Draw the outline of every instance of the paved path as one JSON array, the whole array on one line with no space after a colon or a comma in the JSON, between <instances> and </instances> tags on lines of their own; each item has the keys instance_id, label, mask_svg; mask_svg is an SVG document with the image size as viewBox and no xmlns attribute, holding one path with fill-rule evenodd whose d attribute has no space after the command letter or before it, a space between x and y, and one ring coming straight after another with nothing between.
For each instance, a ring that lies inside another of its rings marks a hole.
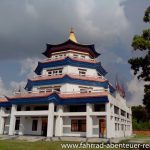
<instances>
[{"instance_id":1,"label":"paved path","mask_svg":"<svg viewBox=\"0 0 150 150\"><path fill-rule=\"evenodd\" d=\"M104 142L110 143L108 142L113 143L117 143L123 140L129 140L129 143L150 143L150 138L148 137L142 138L144 137L140 138L129 137L123 138L114 138L110 139L102 138L92 138L76 137L57 137L49 138L41 136L17 136L19 135L14 136L4 135L0 135L0 140L21 140L33 142L38 141L70 141L85 142L95 142L99 143Z\"/></svg>"}]
</instances>

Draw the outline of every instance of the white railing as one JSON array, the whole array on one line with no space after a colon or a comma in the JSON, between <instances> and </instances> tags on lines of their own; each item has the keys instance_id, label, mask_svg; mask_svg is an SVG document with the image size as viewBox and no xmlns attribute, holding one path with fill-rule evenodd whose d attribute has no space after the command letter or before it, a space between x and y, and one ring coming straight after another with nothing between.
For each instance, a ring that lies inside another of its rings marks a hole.
<instances>
[{"instance_id":1,"label":"white railing","mask_svg":"<svg viewBox=\"0 0 150 150\"><path fill-rule=\"evenodd\" d=\"M89 90L87 89L86 91L86 88L84 92L78 91L65 92L61 92L53 89L42 89L44 90L32 91L28 91L20 92L16 92L13 94L18 95L33 94L45 93L50 92L59 92L61 94L72 94L87 93L98 93L102 92L109 91L108 89L103 89L93 90Z\"/></svg>"},{"instance_id":2,"label":"white railing","mask_svg":"<svg viewBox=\"0 0 150 150\"><path fill-rule=\"evenodd\" d=\"M81 75L73 73L69 73L68 75L69 75L83 77L95 78L102 79L106 80L107 79L103 76L100 76L96 75L98 76L94 75ZM56 76L58 75L58 76L62 75L66 75L68 74L54 74L48 75L50 74L46 75L37 75L33 76L34 79L40 77L48 77L53 76L51 77Z\"/></svg>"},{"instance_id":3,"label":"white railing","mask_svg":"<svg viewBox=\"0 0 150 150\"><path fill-rule=\"evenodd\" d=\"M57 60L67 58L67 57L81 60L88 60L86 61L90 60L88 61L93 61L94 63L95 59L87 58L78 57L70 56L61 56L63 57L52 58L54 57L44 59L43 61L45 62L46 61Z\"/></svg>"}]
</instances>

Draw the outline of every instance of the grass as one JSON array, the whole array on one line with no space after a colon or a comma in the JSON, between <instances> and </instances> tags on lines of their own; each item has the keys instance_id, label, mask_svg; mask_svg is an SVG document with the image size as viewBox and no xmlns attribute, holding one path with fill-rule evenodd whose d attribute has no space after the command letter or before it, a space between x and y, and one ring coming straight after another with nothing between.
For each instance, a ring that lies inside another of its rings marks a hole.
<instances>
[{"instance_id":1,"label":"grass","mask_svg":"<svg viewBox=\"0 0 150 150\"><path fill-rule=\"evenodd\" d=\"M62 150L61 145L62 144L78 144L81 142L75 142L59 141L51 142L41 141L35 142L31 142L20 140L0 140L0 150ZM141 140L139 139L146 141L144 140L150 139L150 136L140 135L135 135L135 136L129 139L124 140L119 143L129 143L131 139L132 140ZM90 150L89 149L93 150L97 150L99 148L81 148L79 149L79 147L78 150ZM78 148L63 148L66 150L73 150L77 149ZM101 147L101 150L105 150L107 149L102 149ZM149 143L148 141L147 143ZM109 150L108 148L107 150ZM113 150L112 148L111 150ZM114 150L116 150L115 148Z\"/></svg>"},{"instance_id":2,"label":"grass","mask_svg":"<svg viewBox=\"0 0 150 150\"><path fill-rule=\"evenodd\" d=\"M132 138L137 138L142 139L145 138L143 139L147 138L150 139L150 135L136 135Z\"/></svg>"},{"instance_id":3,"label":"grass","mask_svg":"<svg viewBox=\"0 0 150 150\"><path fill-rule=\"evenodd\" d=\"M46 142L42 141L38 142L30 142L19 140L3 140L1 141L0 142L0 150L62 150L61 145L62 144L69 143L71 144L76 143L80 143L78 142L59 142L61 141L57 142ZM89 150L90 148L83 148L81 149L77 149L80 150ZM73 150L73 149L75 150L75 148L71 148L67 149L67 148L64 150ZM97 150L98 148L93 149L91 148L92 150ZM105 149L101 149L101 150L105 150ZM108 150L109 150L111 149L107 149ZM117 149L113 149L115 150ZM111 150L114 150L112 149Z\"/></svg>"}]
</instances>

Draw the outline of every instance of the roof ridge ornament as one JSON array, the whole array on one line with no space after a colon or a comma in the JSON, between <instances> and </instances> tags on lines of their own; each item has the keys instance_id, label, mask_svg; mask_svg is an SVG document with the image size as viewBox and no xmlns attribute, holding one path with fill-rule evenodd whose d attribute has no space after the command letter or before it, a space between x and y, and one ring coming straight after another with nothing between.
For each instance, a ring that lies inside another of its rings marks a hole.
<instances>
[{"instance_id":1,"label":"roof ridge ornament","mask_svg":"<svg viewBox=\"0 0 150 150\"><path fill-rule=\"evenodd\" d=\"M77 43L77 42L74 32L74 28L72 26L70 29L69 39L74 42Z\"/></svg>"}]
</instances>

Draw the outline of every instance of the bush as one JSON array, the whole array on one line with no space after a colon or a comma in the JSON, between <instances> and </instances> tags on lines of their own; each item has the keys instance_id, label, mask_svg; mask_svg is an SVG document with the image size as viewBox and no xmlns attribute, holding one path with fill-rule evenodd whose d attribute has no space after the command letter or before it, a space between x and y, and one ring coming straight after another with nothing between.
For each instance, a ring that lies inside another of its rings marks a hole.
<instances>
[{"instance_id":1,"label":"bush","mask_svg":"<svg viewBox=\"0 0 150 150\"><path fill-rule=\"evenodd\" d=\"M138 123L136 119L133 119L132 123L133 127L133 130L150 130L150 121L146 121L145 122L139 121Z\"/></svg>"}]
</instances>

